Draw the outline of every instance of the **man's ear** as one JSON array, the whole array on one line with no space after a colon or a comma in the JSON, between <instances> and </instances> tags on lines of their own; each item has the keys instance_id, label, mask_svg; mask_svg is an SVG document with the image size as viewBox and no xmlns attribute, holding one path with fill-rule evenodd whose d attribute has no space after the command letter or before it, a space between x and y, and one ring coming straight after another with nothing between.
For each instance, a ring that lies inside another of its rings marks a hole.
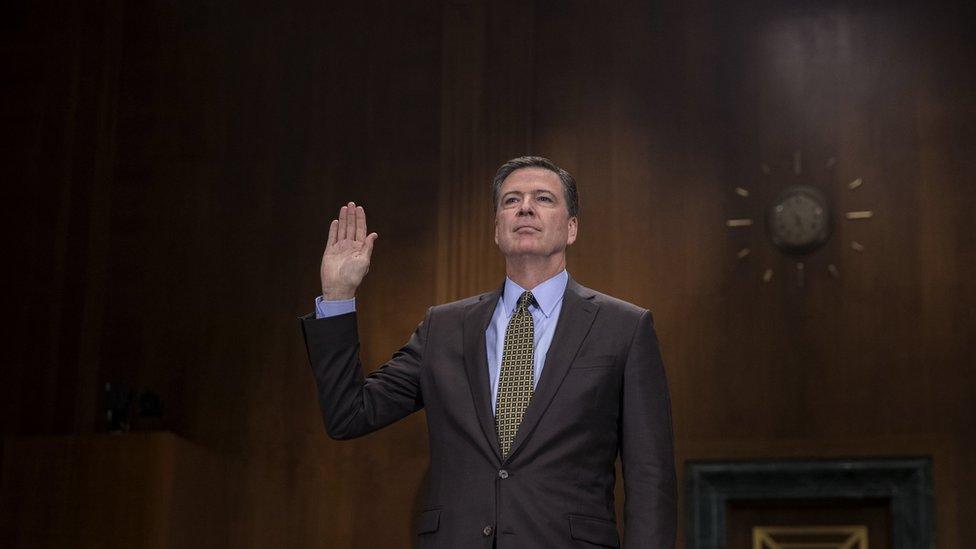
<instances>
[{"instance_id":1,"label":"man's ear","mask_svg":"<svg viewBox=\"0 0 976 549\"><path fill-rule=\"evenodd\" d=\"M578 222L578 218L574 216L569 218L568 225L568 229L567 246L573 244L577 238Z\"/></svg>"},{"instance_id":2,"label":"man's ear","mask_svg":"<svg viewBox=\"0 0 976 549\"><path fill-rule=\"evenodd\" d=\"M496 216L494 224L494 240L496 245L498 245L499 241L498 234L498 221Z\"/></svg>"}]
</instances>

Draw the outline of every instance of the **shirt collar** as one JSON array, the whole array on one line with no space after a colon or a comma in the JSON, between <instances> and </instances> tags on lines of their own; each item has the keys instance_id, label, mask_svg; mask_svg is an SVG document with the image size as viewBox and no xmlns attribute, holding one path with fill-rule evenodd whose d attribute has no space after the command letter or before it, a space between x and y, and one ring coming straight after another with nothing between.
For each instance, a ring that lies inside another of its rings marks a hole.
<instances>
[{"instance_id":1,"label":"shirt collar","mask_svg":"<svg viewBox=\"0 0 976 549\"><path fill-rule=\"evenodd\" d=\"M531 290L540 310L547 318L551 316L554 308L563 298L568 282L568 272L564 270L547 280L541 283ZM502 299L502 303L504 307L506 316L511 316L517 303L518 299L525 290L506 276Z\"/></svg>"}]
</instances>

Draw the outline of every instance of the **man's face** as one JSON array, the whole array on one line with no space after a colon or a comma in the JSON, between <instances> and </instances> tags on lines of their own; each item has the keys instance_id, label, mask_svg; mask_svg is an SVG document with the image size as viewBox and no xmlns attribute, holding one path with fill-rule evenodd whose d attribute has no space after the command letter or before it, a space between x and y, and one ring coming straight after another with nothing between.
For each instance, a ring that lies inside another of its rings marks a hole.
<instances>
[{"instance_id":1,"label":"man's face","mask_svg":"<svg viewBox=\"0 0 976 549\"><path fill-rule=\"evenodd\" d=\"M577 233L577 219L569 215L562 184L557 174L544 168L529 167L515 170L502 183L499 202L496 206L495 231L495 241L504 256L550 256L565 252L566 247L575 241Z\"/></svg>"}]
</instances>

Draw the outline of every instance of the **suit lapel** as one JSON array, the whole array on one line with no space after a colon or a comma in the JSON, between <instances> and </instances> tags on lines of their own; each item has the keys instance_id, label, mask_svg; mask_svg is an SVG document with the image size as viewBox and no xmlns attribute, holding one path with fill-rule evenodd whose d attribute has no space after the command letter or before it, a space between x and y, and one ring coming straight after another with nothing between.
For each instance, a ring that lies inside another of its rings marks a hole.
<instances>
[{"instance_id":1,"label":"suit lapel","mask_svg":"<svg viewBox=\"0 0 976 549\"><path fill-rule=\"evenodd\" d=\"M568 283L553 339L549 348L542 373L532 398L516 434L508 459L514 456L527 437L531 434L554 397L566 375L568 370L592 324L599 306L592 301L594 294L570 279Z\"/></svg>"},{"instance_id":2,"label":"suit lapel","mask_svg":"<svg viewBox=\"0 0 976 549\"><path fill-rule=\"evenodd\" d=\"M470 307L465 314L463 332L464 364L479 423L490 446L500 461L501 455L492 409L490 384L488 374L485 333L500 296L500 290L480 296L480 301Z\"/></svg>"}]
</instances>

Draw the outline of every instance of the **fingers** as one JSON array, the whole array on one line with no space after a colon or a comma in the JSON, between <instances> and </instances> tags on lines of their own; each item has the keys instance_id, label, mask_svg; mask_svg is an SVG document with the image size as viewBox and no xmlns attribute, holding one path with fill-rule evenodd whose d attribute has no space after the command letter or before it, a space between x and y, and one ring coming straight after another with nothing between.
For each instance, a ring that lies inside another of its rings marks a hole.
<instances>
[{"instance_id":1,"label":"fingers","mask_svg":"<svg viewBox=\"0 0 976 549\"><path fill-rule=\"evenodd\" d=\"M356 207L354 202L349 202L349 204L343 208L346 218L345 232L344 233L346 239L353 240L355 239L356 225L356 220L355 215Z\"/></svg>"},{"instance_id":2,"label":"fingers","mask_svg":"<svg viewBox=\"0 0 976 549\"><path fill-rule=\"evenodd\" d=\"M327 243L327 247L332 246L337 242L339 220L332 220L330 224Z\"/></svg>"},{"instance_id":3,"label":"fingers","mask_svg":"<svg viewBox=\"0 0 976 549\"><path fill-rule=\"evenodd\" d=\"M337 224L337 234L336 241L342 240L345 238L346 230L347 218L346 214L347 210L347 206L341 207L338 215Z\"/></svg>"},{"instance_id":4,"label":"fingers","mask_svg":"<svg viewBox=\"0 0 976 549\"><path fill-rule=\"evenodd\" d=\"M360 206L356 206L354 202L349 202L348 204L341 207L337 220L333 220L330 225L328 245L332 245L341 240L347 239L362 242L366 240L367 236L367 228L364 208Z\"/></svg>"},{"instance_id":5,"label":"fingers","mask_svg":"<svg viewBox=\"0 0 976 549\"><path fill-rule=\"evenodd\" d=\"M360 206L356 206L355 211L356 228L355 235L356 241L362 241L366 238L367 232L365 214L364 209Z\"/></svg>"}]
</instances>

